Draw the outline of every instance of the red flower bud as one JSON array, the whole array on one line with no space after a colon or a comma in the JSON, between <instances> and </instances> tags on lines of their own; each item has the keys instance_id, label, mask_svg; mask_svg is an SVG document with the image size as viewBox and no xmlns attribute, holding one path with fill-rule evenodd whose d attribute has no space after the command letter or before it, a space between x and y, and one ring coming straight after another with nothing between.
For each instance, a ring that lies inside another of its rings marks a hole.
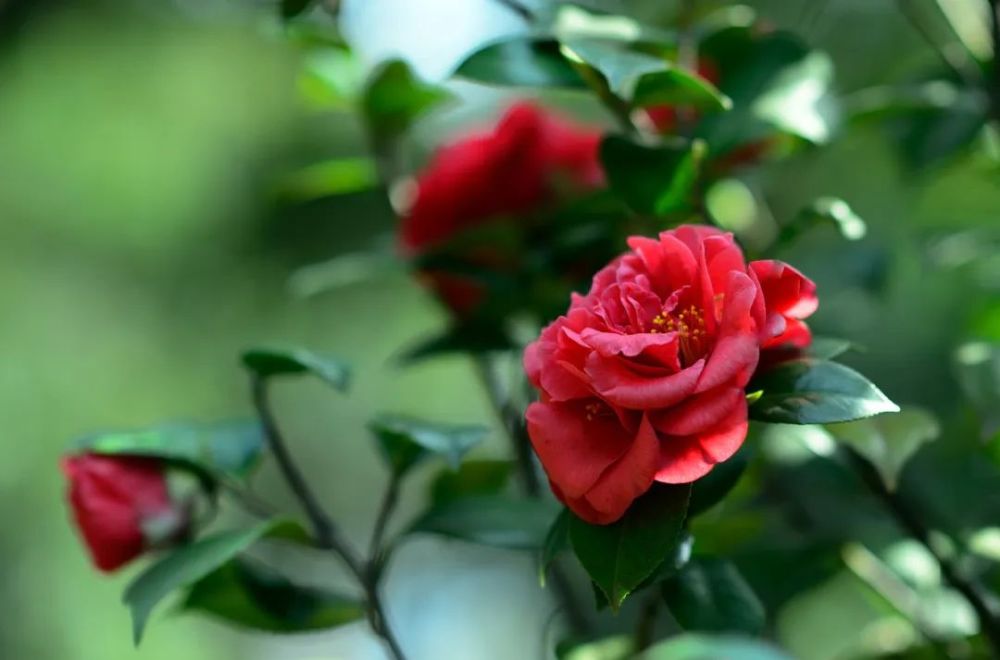
<instances>
[{"instance_id":1,"label":"red flower bud","mask_svg":"<svg viewBox=\"0 0 1000 660\"><path fill-rule=\"evenodd\" d=\"M74 518L95 565L102 571L111 572L130 562L150 548L154 531L160 540L182 536L188 515L170 497L162 464L154 459L134 457L84 454L65 458L61 461L61 468L68 481L68 497Z\"/></svg>"}]
</instances>

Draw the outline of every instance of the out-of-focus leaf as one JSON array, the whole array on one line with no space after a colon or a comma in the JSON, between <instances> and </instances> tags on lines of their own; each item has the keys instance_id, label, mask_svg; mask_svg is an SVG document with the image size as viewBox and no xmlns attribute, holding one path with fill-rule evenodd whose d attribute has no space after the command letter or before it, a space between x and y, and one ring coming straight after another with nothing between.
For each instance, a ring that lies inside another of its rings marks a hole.
<instances>
[{"instance_id":1,"label":"out-of-focus leaf","mask_svg":"<svg viewBox=\"0 0 1000 660\"><path fill-rule=\"evenodd\" d=\"M813 337L813 340L805 350L808 356L823 360L831 360L852 349L853 345L849 340L829 337Z\"/></svg>"},{"instance_id":2,"label":"out-of-focus leaf","mask_svg":"<svg viewBox=\"0 0 1000 660\"><path fill-rule=\"evenodd\" d=\"M283 177L277 186L277 192L281 197L294 202L300 202L358 192L373 188L379 183L378 174L374 160L365 156L355 158L339 158L316 163Z\"/></svg>"},{"instance_id":3,"label":"out-of-focus leaf","mask_svg":"<svg viewBox=\"0 0 1000 660\"><path fill-rule=\"evenodd\" d=\"M732 635L720 635L714 636L699 634L682 634L655 645L638 657L643 660L792 660L791 656L764 642L747 637Z\"/></svg>"},{"instance_id":4,"label":"out-of-focus leaf","mask_svg":"<svg viewBox=\"0 0 1000 660\"><path fill-rule=\"evenodd\" d=\"M485 545L514 549L537 550L542 547L548 531L558 511L550 502L533 499L520 499L501 495L464 498L433 507L412 524L409 531L413 533L429 533Z\"/></svg>"},{"instance_id":5,"label":"out-of-focus leaf","mask_svg":"<svg viewBox=\"0 0 1000 660\"><path fill-rule=\"evenodd\" d=\"M132 613L134 643L138 644L141 639L146 623L153 610L162 599L176 589L193 584L218 568L260 539L282 526L282 521L269 521L247 529L214 534L173 551L146 569L130 582L122 598Z\"/></svg>"},{"instance_id":6,"label":"out-of-focus leaf","mask_svg":"<svg viewBox=\"0 0 1000 660\"><path fill-rule=\"evenodd\" d=\"M556 650L556 656L558 660L626 660L635 657L635 642L633 636L623 635L618 635L598 640L580 643L568 644L560 644Z\"/></svg>"},{"instance_id":7,"label":"out-of-focus leaf","mask_svg":"<svg viewBox=\"0 0 1000 660\"><path fill-rule=\"evenodd\" d=\"M653 146L639 145L623 137L612 135L603 140L600 147L600 156L611 187L629 206L639 213L665 214L685 209L690 203L695 186L700 164L704 156L704 145L697 141L686 147Z\"/></svg>"},{"instance_id":8,"label":"out-of-focus leaf","mask_svg":"<svg viewBox=\"0 0 1000 660\"><path fill-rule=\"evenodd\" d=\"M289 279L289 287L294 294L301 297L309 297L336 290L340 288L371 281L377 278L406 272L406 267L398 257L386 252L365 251L339 255L323 262L305 266L295 271Z\"/></svg>"},{"instance_id":9,"label":"out-of-focus leaf","mask_svg":"<svg viewBox=\"0 0 1000 660\"><path fill-rule=\"evenodd\" d=\"M666 59L628 49L627 44L604 40L575 38L563 42L563 52L600 72L606 80L609 88L614 94L634 107L645 107L653 105L676 104L715 110L725 110L731 108L731 101L709 82L694 72L687 71Z\"/></svg>"},{"instance_id":10,"label":"out-of-focus leaf","mask_svg":"<svg viewBox=\"0 0 1000 660\"><path fill-rule=\"evenodd\" d=\"M628 595L650 575L676 548L687 511L691 488L690 484L678 485L655 484L647 494L636 500L621 519L611 525L592 525L574 516L570 517L569 536L574 552L589 575L607 597L612 610L617 611Z\"/></svg>"},{"instance_id":11,"label":"out-of-focus leaf","mask_svg":"<svg viewBox=\"0 0 1000 660\"><path fill-rule=\"evenodd\" d=\"M518 36L489 44L467 57L457 68L454 75L481 83L492 85L520 87L567 88L585 89L586 85L581 77L560 52L560 46L554 39Z\"/></svg>"},{"instance_id":12,"label":"out-of-focus leaf","mask_svg":"<svg viewBox=\"0 0 1000 660\"><path fill-rule=\"evenodd\" d=\"M736 485L746 469L749 462L749 455L747 450L742 450L727 460L716 465L708 474L693 483L688 512L689 517L697 515L711 508L723 500Z\"/></svg>"},{"instance_id":13,"label":"out-of-focus leaf","mask_svg":"<svg viewBox=\"0 0 1000 660\"><path fill-rule=\"evenodd\" d=\"M364 605L356 599L319 589L296 585L280 574L260 564L234 558L199 580L191 586L182 604L184 610L206 613L242 627L279 633L305 632L332 628L364 618Z\"/></svg>"},{"instance_id":14,"label":"out-of-focus leaf","mask_svg":"<svg viewBox=\"0 0 1000 660\"><path fill-rule=\"evenodd\" d=\"M350 384L350 368L346 363L338 358L295 347L260 347L245 351L241 357L243 365L260 377L266 377L311 373L341 392L345 392Z\"/></svg>"},{"instance_id":15,"label":"out-of-focus leaf","mask_svg":"<svg viewBox=\"0 0 1000 660\"><path fill-rule=\"evenodd\" d=\"M899 407L891 401L872 383L860 374L842 364L810 358L802 358L783 363L753 379L747 390L763 390L764 394L750 409L751 418L761 421L790 424L823 424L850 421L888 412L898 412Z\"/></svg>"},{"instance_id":16,"label":"out-of-focus leaf","mask_svg":"<svg viewBox=\"0 0 1000 660\"><path fill-rule=\"evenodd\" d=\"M895 414L881 416L844 423L827 425L827 429L836 440L847 444L873 464L888 488L894 490L905 463L924 444L937 438L940 433L940 427L933 415L923 409L908 407Z\"/></svg>"},{"instance_id":17,"label":"out-of-focus leaf","mask_svg":"<svg viewBox=\"0 0 1000 660\"><path fill-rule=\"evenodd\" d=\"M839 118L828 94L833 75L833 62L825 53L813 52L800 61L784 69L777 74L766 92L753 103L752 110L756 116L791 134L796 135L814 143L825 143L829 140Z\"/></svg>"},{"instance_id":18,"label":"out-of-focus leaf","mask_svg":"<svg viewBox=\"0 0 1000 660\"><path fill-rule=\"evenodd\" d=\"M569 530L570 514L565 508L557 517L549 529L544 542L539 562L539 583L544 587L548 568L558 555L562 553L569 545Z\"/></svg>"},{"instance_id":19,"label":"out-of-focus leaf","mask_svg":"<svg viewBox=\"0 0 1000 660\"><path fill-rule=\"evenodd\" d=\"M963 46L980 62L987 63L993 53L993 42L989 27L991 20L989 14L991 7L991 3L976 2L975 0L936 0L935 5Z\"/></svg>"},{"instance_id":20,"label":"out-of-focus leaf","mask_svg":"<svg viewBox=\"0 0 1000 660\"><path fill-rule=\"evenodd\" d=\"M766 615L764 606L733 564L714 557L694 558L675 576L663 583L661 588L664 599L674 618L687 631L759 633L764 628Z\"/></svg>"},{"instance_id":21,"label":"out-of-focus leaf","mask_svg":"<svg viewBox=\"0 0 1000 660\"><path fill-rule=\"evenodd\" d=\"M551 30L560 41L575 38L594 38L629 42L637 40L644 36L650 37L649 29L633 18L614 14L593 13L579 6L567 4L558 6Z\"/></svg>"},{"instance_id":22,"label":"out-of-focus leaf","mask_svg":"<svg viewBox=\"0 0 1000 660\"><path fill-rule=\"evenodd\" d=\"M241 478L247 475L256 464L265 449L265 444L262 430L258 422L231 422L218 424L203 424L173 423L136 431L100 433L83 438L74 443L75 450L106 454L118 454L155 457L185 465L207 476L220 475Z\"/></svg>"},{"instance_id":23,"label":"out-of-focus leaf","mask_svg":"<svg viewBox=\"0 0 1000 660\"><path fill-rule=\"evenodd\" d=\"M494 495L502 491L508 482L513 466L512 461L498 460L472 460L462 462L458 470L448 469L441 472L431 484L431 501L435 506L464 497L486 495Z\"/></svg>"},{"instance_id":24,"label":"out-of-focus leaf","mask_svg":"<svg viewBox=\"0 0 1000 660\"><path fill-rule=\"evenodd\" d=\"M988 440L1000 434L1000 344L976 341L964 344L955 352L956 375L964 393L979 414L982 422L982 438Z\"/></svg>"},{"instance_id":25,"label":"out-of-focus leaf","mask_svg":"<svg viewBox=\"0 0 1000 660\"><path fill-rule=\"evenodd\" d=\"M907 85L887 85L867 88L854 92L843 99L843 107L846 121L855 123L943 111L981 113L988 101L982 91L966 88L946 80L931 80Z\"/></svg>"},{"instance_id":26,"label":"out-of-focus leaf","mask_svg":"<svg viewBox=\"0 0 1000 660\"><path fill-rule=\"evenodd\" d=\"M810 226L818 224L833 224L845 239L852 240L859 240L864 237L867 232L867 225L844 200L832 197L823 197L815 200L805 208L801 210L793 222L782 231L782 240L788 240L790 234L799 232Z\"/></svg>"},{"instance_id":27,"label":"out-of-focus leaf","mask_svg":"<svg viewBox=\"0 0 1000 660\"><path fill-rule=\"evenodd\" d=\"M502 327L477 324L454 326L442 333L420 342L407 349L399 356L398 361L404 365L412 364L429 358L458 353L479 353L510 349L513 345L512 340Z\"/></svg>"},{"instance_id":28,"label":"out-of-focus leaf","mask_svg":"<svg viewBox=\"0 0 1000 660\"><path fill-rule=\"evenodd\" d=\"M282 17L287 20L295 17L303 13L312 6L315 0L281 0L280 8Z\"/></svg>"},{"instance_id":29,"label":"out-of-focus leaf","mask_svg":"<svg viewBox=\"0 0 1000 660\"><path fill-rule=\"evenodd\" d=\"M393 60L385 63L373 73L364 91L362 101L362 110L371 131L377 142L384 143L397 139L406 132L415 121L432 108L452 98L451 94L439 87L423 82L416 77L406 63L400 60Z\"/></svg>"},{"instance_id":30,"label":"out-of-focus leaf","mask_svg":"<svg viewBox=\"0 0 1000 660\"><path fill-rule=\"evenodd\" d=\"M473 447L482 441L489 432L488 427L473 425L462 425L435 423L397 415L381 415L369 422L369 428L376 438L383 456L395 474L402 475L419 462L433 455L441 455L455 470L459 467L462 457Z\"/></svg>"}]
</instances>

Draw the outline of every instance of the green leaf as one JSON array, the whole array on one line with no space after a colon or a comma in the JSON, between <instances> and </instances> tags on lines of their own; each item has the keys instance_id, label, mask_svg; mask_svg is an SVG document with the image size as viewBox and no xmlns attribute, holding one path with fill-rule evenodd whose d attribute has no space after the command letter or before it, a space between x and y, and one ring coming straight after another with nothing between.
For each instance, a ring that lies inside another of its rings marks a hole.
<instances>
[{"instance_id":1,"label":"green leaf","mask_svg":"<svg viewBox=\"0 0 1000 660\"><path fill-rule=\"evenodd\" d=\"M864 220L842 199L831 197L823 197L815 200L805 208L801 210L794 222L782 231L782 240L787 240L787 234L790 229L796 233L808 227L823 224L833 225L846 240L859 240L867 234L867 226Z\"/></svg>"},{"instance_id":2,"label":"green leaf","mask_svg":"<svg viewBox=\"0 0 1000 660\"><path fill-rule=\"evenodd\" d=\"M122 601L130 608L133 624L133 638L136 645L140 642L145 626L152 611L160 601L174 590L194 583L218 568L282 524L278 521L269 521L248 529L218 533L177 549L146 569L128 584Z\"/></svg>"},{"instance_id":3,"label":"green leaf","mask_svg":"<svg viewBox=\"0 0 1000 660\"><path fill-rule=\"evenodd\" d=\"M722 635L682 634L671 638L652 647L639 657L644 660L794 660L779 649L764 642L747 637L735 635Z\"/></svg>"},{"instance_id":4,"label":"green leaf","mask_svg":"<svg viewBox=\"0 0 1000 660\"><path fill-rule=\"evenodd\" d=\"M350 382L350 367L338 358L299 348L289 347L262 347L245 351L241 357L244 366L259 376L265 378L284 375L311 373L341 392L346 392Z\"/></svg>"},{"instance_id":5,"label":"green leaf","mask_svg":"<svg viewBox=\"0 0 1000 660\"><path fill-rule=\"evenodd\" d=\"M406 349L396 360L402 365L411 365L426 359L459 353L481 353L508 349L513 346L512 340L504 328L496 324L490 325L474 323L454 326L439 334L419 342Z\"/></svg>"},{"instance_id":6,"label":"green leaf","mask_svg":"<svg viewBox=\"0 0 1000 660\"><path fill-rule=\"evenodd\" d=\"M363 93L362 110L371 131L377 142L383 143L398 139L407 131L416 120L431 109L452 98L451 94L439 87L424 82L415 77L408 65L401 60L393 60L383 64L373 74Z\"/></svg>"},{"instance_id":7,"label":"green leaf","mask_svg":"<svg viewBox=\"0 0 1000 660\"><path fill-rule=\"evenodd\" d=\"M522 87L567 88L585 89L586 85L581 77L560 52L560 46L554 39L518 36L491 43L473 53L459 65L453 75L489 85Z\"/></svg>"},{"instance_id":8,"label":"green leaf","mask_svg":"<svg viewBox=\"0 0 1000 660\"><path fill-rule=\"evenodd\" d=\"M668 557L674 553L687 511L691 488L691 484L677 485L654 484L648 493L636 500L621 519L611 525L592 525L574 516L570 519L569 536L573 549L581 563L592 579L606 596L613 610L617 611L628 595L650 575Z\"/></svg>"},{"instance_id":9,"label":"green leaf","mask_svg":"<svg viewBox=\"0 0 1000 660\"><path fill-rule=\"evenodd\" d=\"M555 506L543 500L517 498L501 495L464 498L433 507L412 524L409 531L413 533L430 533L480 544L513 549L537 550L542 547L548 531L557 513Z\"/></svg>"},{"instance_id":10,"label":"green leaf","mask_svg":"<svg viewBox=\"0 0 1000 660\"><path fill-rule=\"evenodd\" d=\"M827 54L813 51L801 60L781 70L773 79L767 91L757 98L752 106L752 111L757 117L774 125L784 131L818 144L829 142L838 119L828 93L833 76L833 62Z\"/></svg>"},{"instance_id":11,"label":"green leaf","mask_svg":"<svg viewBox=\"0 0 1000 660\"><path fill-rule=\"evenodd\" d=\"M374 188L379 181L375 160L367 157L333 159L313 164L283 177L278 183L276 192L280 197L293 202L302 202L358 192Z\"/></svg>"},{"instance_id":12,"label":"green leaf","mask_svg":"<svg viewBox=\"0 0 1000 660\"><path fill-rule=\"evenodd\" d=\"M366 251L341 254L325 261L304 266L296 270L289 279L288 286L294 295L305 298L334 291L343 288L406 272L405 264L396 255L383 251Z\"/></svg>"},{"instance_id":13,"label":"green leaf","mask_svg":"<svg viewBox=\"0 0 1000 660\"><path fill-rule=\"evenodd\" d=\"M287 20L294 18L303 13L310 8L314 1L315 0L281 0L281 17Z\"/></svg>"},{"instance_id":14,"label":"green leaf","mask_svg":"<svg viewBox=\"0 0 1000 660\"><path fill-rule=\"evenodd\" d=\"M765 422L795 424L823 424L850 421L888 412L899 412L899 407L891 401L873 384L860 374L842 364L809 358L785 362L755 378L748 387L750 391L760 389L765 393L750 409L750 418Z\"/></svg>"},{"instance_id":15,"label":"green leaf","mask_svg":"<svg viewBox=\"0 0 1000 660\"><path fill-rule=\"evenodd\" d=\"M560 645L556 650L556 656L558 660L627 660L635 657L635 642L633 636L623 635L617 635L598 640L569 645Z\"/></svg>"},{"instance_id":16,"label":"green leaf","mask_svg":"<svg viewBox=\"0 0 1000 660\"><path fill-rule=\"evenodd\" d=\"M694 558L674 577L663 583L661 588L664 599L674 618L685 630L716 632L743 632L753 634L759 633L765 625L766 613L762 603L732 563L713 557Z\"/></svg>"},{"instance_id":17,"label":"green leaf","mask_svg":"<svg viewBox=\"0 0 1000 660\"><path fill-rule=\"evenodd\" d=\"M908 459L919 450L922 445L937 438L940 433L940 427L933 415L923 409L908 407L895 414L882 416L845 423L827 425L827 429L835 439L850 446L874 465L888 488L895 491L899 476Z\"/></svg>"},{"instance_id":18,"label":"green leaf","mask_svg":"<svg viewBox=\"0 0 1000 660\"><path fill-rule=\"evenodd\" d=\"M569 525L571 514L564 508L549 528L545 538L539 562L539 581L541 586L545 586L547 570L556 557L569 547Z\"/></svg>"},{"instance_id":19,"label":"green leaf","mask_svg":"<svg viewBox=\"0 0 1000 660\"><path fill-rule=\"evenodd\" d=\"M718 464L706 475L693 483L690 502L688 509L688 516L692 517L708 510L723 500L736 485L746 469L749 462L749 454L747 449L739 452L726 461Z\"/></svg>"},{"instance_id":20,"label":"green leaf","mask_svg":"<svg viewBox=\"0 0 1000 660\"><path fill-rule=\"evenodd\" d=\"M432 455L443 456L454 469L458 468L465 453L482 441L489 431L488 427L473 425L459 425L435 423L398 415L380 415L369 423L369 428L377 440L384 457L396 475L401 475L419 462Z\"/></svg>"},{"instance_id":21,"label":"green leaf","mask_svg":"<svg viewBox=\"0 0 1000 660\"><path fill-rule=\"evenodd\" d=\"M653 105L674 104L717 110L728 110L732 102L709 82L695 73L686 70L663 58L631 50L626 42L575 38L564 41L563 52L595 69L603 75L610 89L614 94L634 107L645 107Z\"/></svg>"},{"instance_id":22,"label":"green leaf","mask_svg":"<svg viewBox=\"0 0 1000 660\"><path fill-rule=\"evenodd\" d=\"M434 506L465 497L484 495L494 495L502 491L506 486L513 467L513 462L504 460L472 460L463 462L457 470L447 469L441 472L431 484L431 500Z\"/></svg>"},{"instance_id":23,"label":"green leaf","mask_svg":"<svg viewBox=\"0 0 1000 660\"><path fill-rule=\"evenodd\" d=\"M182 605L185 610L203 612L240 626L277 633L292 633L332 628L364 618L364 605L356 599L314 588L296 585L280 574L258 563L239 559L229 561L192 585Z\"/></svg>"},{"instance_id":24,"label":"green leaf","mask_svg":"<svg viewBox=\"0 0 1000 660\"><path fill-rule=\"evenodd\" d=\"M174 423L162 425L143 430L101 433L82 438L74 443L75 450L104 454L118 454L154 457L177 463L207 476L219 475L241 478L246 476L257 463L265 448L263 432L258 422L229 422L217 424Z\"/></svg>"},{"instance_id":25,"label":"green leaf","mask_svg":"<svg viewBox=\"0 0 1000 660\"><path fill-rule=\"evenodd\" d=\"M684 147L639 145L623 137L612 135L604 138L600 147L600 157L612 189L636 212L662 215L688 208L694 191L699 168L705 154L703 142L696 142Z\"/></svg>"}]
</instances>

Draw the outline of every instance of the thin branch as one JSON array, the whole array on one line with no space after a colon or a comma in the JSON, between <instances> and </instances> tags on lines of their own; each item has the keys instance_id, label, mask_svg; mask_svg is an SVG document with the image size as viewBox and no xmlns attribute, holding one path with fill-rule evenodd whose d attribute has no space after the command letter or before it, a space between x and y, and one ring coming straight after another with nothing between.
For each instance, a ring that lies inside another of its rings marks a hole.
<instances>
[{"instance_id":1,"label":"thin branch","mask_svg":"<svg viewBox=\"0 0 1000 660\"><path fill-rule=\"evenodd\" d=\"M398 474L393 472L380 505L369 546L369 554L373 562L381 562L380 558L383 552L383 541L388 522L395 508L398 501L400 481Z\"/></svg>"},{"instance_id":2,"label":"thin branch","mask_svg":"<svg viewBox=\"0 0 1000 660\"><path fill-rule=\"evenodd\" d=\"M982 589L980 585L964 577L950 559L938 551L931 539L930 531L918 516L898 494L888 489L875 469L868 461L853 449L845 446L844 451L852 467L873 494L883 505L903 530L924 546L939 564L942 576L949 585L964 596L975 611L980 624L980 629L990 644L994 657L1000 657L1000 611L995 597Z\"/></svg>"},{"instance_id":3,"label":"thin branch","mask_svg":"<svg viewBox=\"0 0 1000 660\"><path fill-rule=\"evenodd\" d=\"M955 52L939 44L929 28L924 22L923 18L911 0L896 0L896 4L899 10L904 17L930 48L939 58L944 65L966 84L970 86L979 86L980 73L974 67L970 67L965 58L957 56Z\"/></svg>"},{"instance_id":4,"label":"thin branch","mask_svg":"<svg viewBox=\"0 0 1000 660\"><path fill-rule=\"evenodd\" d=\"M396 660L405 660L405 656L387 623L385 611L378 593L378 572L371 569L375 562L364 562L333 520L327 515L296 464L278 427L270 406L266 379L255 374L251 378L252 399L264 430L265 438L282 474L310 522L318 546L332 552L340 558L359 582L365 593L368 609L368 618L374 632L381 637Z\"/></svg>"}]
</instances>

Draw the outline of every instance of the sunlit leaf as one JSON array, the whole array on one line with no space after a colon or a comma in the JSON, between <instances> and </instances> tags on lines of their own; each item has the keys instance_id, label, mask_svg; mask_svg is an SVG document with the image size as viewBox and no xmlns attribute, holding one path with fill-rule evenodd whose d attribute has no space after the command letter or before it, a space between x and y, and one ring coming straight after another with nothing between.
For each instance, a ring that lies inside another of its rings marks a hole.
<instances>
[{"instance_id":1,"label":"sunlit leaf","mask_svg":"<svg viewBox=\"0 0 1000 660\"><path fill-rule=\"evenodd\" d=\"M841 199L832 197L823 197L815 200L805 208L801 210L789 228L799 231L811 225L824 224L833 225L846 240L859 240L864 237L867 232L867 226L864 220L854 212L848 203ZM782 238L787 240L787 231L782 231Z\"/></svg>"},{"instance_id":2,"label":"sunlit leaf","mask_svg":"<svg viewBox=\"0 0 1000 660\"><path fill-rule=\"evenodd\" d=\"M654 646L638 657L645 660L792 660L791 656L765 642L759 641L752 638L734 635L709 635L689 633L675 636Z\"/></svg>"},{"instance_id":3,"label":"sunlit leaf","mask_svg":"<svg viewBox=\"0 0 1000 660\"><path fill-rule=\"evenodd\" d=\"M593 641L570 644L560 644L556 650L556 656L558 660L627 660L635 657L635 641L633 636L625 635L617 635Z\"/></svg>"},{"instance_id":4,"label":"sunlit leaf","mask_svg":"<svg viewBox=\"0 0 1000 660\"><path fill-rule=\"evenodd\" d=\"M922 445L937 438L940 433L940 426L932 414L919 408L908 407L895 414L887 415L845 423L828 425L827 429L836 440L847 444L873 464L890 490L895 489L902 470L909 458L919 450Z\"/></svg>"},{"instance_id":5,"label":"sunlit leaf","mask_svg":"<svg viewBox=\"0 0 1000 660\"><path fill-rule=\"evenodd\" d=\"M750 418L773 423L800 424L821 424L850 421L888 412L898 412L899 407L891 401L872 383L860 374L842 364L810 358L804 358L786 362L754 378L748 390L763 390L764 394L750 409Z\"/></svg>"},{"instance_id":6,"label":"sunlit leaf","mask_svg":"<svg viewBox=\"0 0 1000 660\"><path fill-rule=\"evenodd\" d=\"M358 192L376 187L379 180L374 160L367 157L333 159L313 164L283 177L277 184L277 195L294 202L300 202Z\"/></svg>"},{"instance_id":7,"label":"sunlit leaf","mask_svg":"<svg viewBox=\"0 0 1000 660\"><path fill-rule=\"evenodd\" d=\"M833 74L833 62L825 53L813 52L802 60L784 69L777 74L766 92L753 103L752 110L755 115L785 131L815 143L824 143L828 141L839 118L828 94Z\"/></svg>"},{"instance_id":8,"label":"sunlit leaf","mask_svg":"<svg viewBox=\"0 0 1000 660\"><path fill-rule=\"evenodd\" d=\"M655 484L647 494L636 500L621 520L609 525L592 525L573 515L570 520L569 535L574 552L591 578L607 597L612 609L617 610L631 592L645 580L675 550L687 511L691 488L690 484L678 485Z\"/></svg>"},{"instance_id":9,"label":"sunlit leaf","mask_svg":"<svg viewBox=\"0 0 1000 660\"><path fill-rule=\"evenodd\" d=\"M965 395L979 414L982 424L982 439L988 440L1000 433L1000 344L979 341L963 344L955 352L956 375Z\"/></svg>"},{"instance_id":10,"label":"sunlit leaf","mask_svg":"<svg viewBox=\"0 0 1000 660\"><path fill-rule=\"evenodd\" d=\"M175 423L162 425L143 430L99 433L81 439L74 443L74 450L106 454L118 454L154 457L178 463L198 471L209 477L216 475L238 477L245 477L258 461L265 448L264 435L258 422L229 422L216 424Z\"/></svg>"}]
</instances>

